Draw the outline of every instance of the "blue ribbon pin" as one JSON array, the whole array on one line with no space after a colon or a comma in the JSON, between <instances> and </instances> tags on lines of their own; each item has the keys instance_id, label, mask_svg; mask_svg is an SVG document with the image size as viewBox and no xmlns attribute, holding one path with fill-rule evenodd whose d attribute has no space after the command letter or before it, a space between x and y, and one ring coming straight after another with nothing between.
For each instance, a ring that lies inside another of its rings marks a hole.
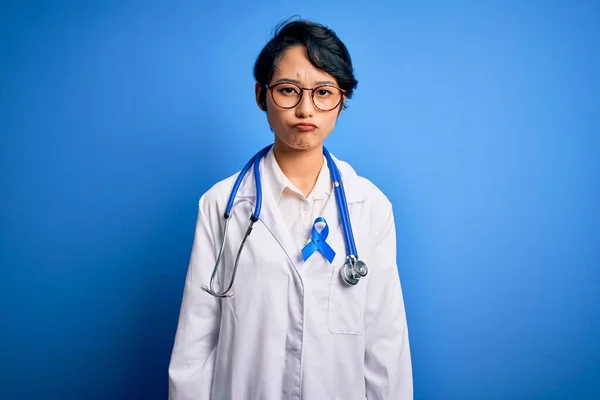
<instances>
[{"instance_id":1,"label":"blue ribbon pin","mask_svg":"<svg viewBox=\"0 0 600 400\"><path fill-rule=\"evenodd\" d=\"M325 242L328 236L329 230L327 223L324 218L318 217L315 221L312 228L311 233L311 240L302 250L302 255L305 262L316 250L322 253L325 258L331 263L335 256L335 251ZM322 221L325 225L321 231L322 232L317 232L316 224Z\"/></svg>"}]
</instances>

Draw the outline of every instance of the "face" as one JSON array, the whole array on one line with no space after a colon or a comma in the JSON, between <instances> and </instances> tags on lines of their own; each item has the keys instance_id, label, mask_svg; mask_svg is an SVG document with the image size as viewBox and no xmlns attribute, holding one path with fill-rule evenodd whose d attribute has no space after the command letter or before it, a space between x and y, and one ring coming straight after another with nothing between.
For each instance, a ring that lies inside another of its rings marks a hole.
<instances>
[{"instance_id":1,"label":"face","mask_svg":"<svg viewBox=\"0 0 600 400\"><path fill-rule=\"evenodd\" d=\"M289 150L303 151L316 149L321 147L324 140L334 129L344 98L337 107L330 111L322 111L316 108L311 99L311 91L305 90L300 101L294 108L283 108L274 103L271 91L267 89L266 100L268 121L275 134L275 146L282 146ZM289 48L276 66L270 85L280 82L292 82L303 88L315 88L326 83L338 86L337 80L329 74L313 66L307 57L305 46L298 45ZM276 96L293 96L295 92L293 88L280 85L272 90L281 90ZM315 101L326 101L327 90L321 90L315 93ZM256 91L257 104L259 102L259 87L257 84Z\"/></svg>"}]
</instances>

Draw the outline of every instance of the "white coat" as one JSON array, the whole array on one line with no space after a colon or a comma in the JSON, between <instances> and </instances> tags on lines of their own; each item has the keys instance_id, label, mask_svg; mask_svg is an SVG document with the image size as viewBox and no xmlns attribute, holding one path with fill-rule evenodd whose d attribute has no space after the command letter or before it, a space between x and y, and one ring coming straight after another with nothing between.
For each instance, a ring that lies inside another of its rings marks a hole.
<instances>
[{"instance_id":1,"label":"white coat","mask_svg":"<svg viewBox=\"0 0 600 400\"><path fill-rule=\"evenodd\" d=\"M262 181L263 203L259 221L255 225L242 253L233 290L234 298L216 299L201 289L202 285L208 285L220 246L224 223L223 213L236 175L219 182L201 197L193 246L169 370L169 399L174 400L278 400L285 399L334 400L401 400L413 398L412 371L406 316L397 267L395 227L391 204L379 189L365 178L359 177L349 165L334 158L343 179L358 255L369 266L369 274L355 286L348 286L340 280L340 269L347 255L334 196L326 204L322 214L330 227L327 241L337 254L331 264L317 251L305 263L294 245L266 181ZM237 194L228 231L224 260L218 275L217 292L229 283L236 253L247 228L255 202L254 176L251 170L244 179Z\"/></svg>"}]
</instances>

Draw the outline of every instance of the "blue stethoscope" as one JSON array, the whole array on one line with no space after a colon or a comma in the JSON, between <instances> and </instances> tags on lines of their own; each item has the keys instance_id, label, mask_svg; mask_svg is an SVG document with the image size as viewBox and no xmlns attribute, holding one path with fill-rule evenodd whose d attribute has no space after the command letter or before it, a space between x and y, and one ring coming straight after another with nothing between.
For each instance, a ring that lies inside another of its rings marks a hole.
<instances>
[{"instance_id":1,"label":"blue stethoscope","mask_svg":"<svg viewBox=\"0 0 600 400\"><path fill-rule=\"evenodd\" d=\"M243 248L253 228L254 223L258 222L262 204L262 188L259 168L260 160L270 151L272 144L262 149L250 159L240 172L235 182L224 213L225 225L220 250L210 280L210 287L202 286L203 290L216 297L221 298L232 297L231 291L235 278L240 257ZM240 185L252 166L253 167L256 190L256 203L254 211L250 218L250 222L237 253L230 283L224 291L216 292L214 288L214 282L225 246L228 227L235 198ZM341 220L347 254L346 261L340 272L342 280L347 284L352 286L357 284L360 278L366 276L368 272L367 264L359 260L357 252L350 220L348 207L341 177L336 165L327 149L323 146L323 152L329 168L331 179L333 183L338 212ZM326 226L320 235L313 226L313 233L316 243L327 237ZM317 218L318 222L323 218ZM330 263L333 257L329 259Z\"/></svg>"}]
</instances>

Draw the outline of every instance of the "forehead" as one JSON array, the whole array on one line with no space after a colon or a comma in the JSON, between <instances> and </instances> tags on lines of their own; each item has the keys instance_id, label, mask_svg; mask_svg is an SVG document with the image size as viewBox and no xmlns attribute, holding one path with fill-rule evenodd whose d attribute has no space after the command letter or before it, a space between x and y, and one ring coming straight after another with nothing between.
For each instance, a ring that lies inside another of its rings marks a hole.
<instances>
[{"instance_id":1,"label":"forehead","mask_svg":"<svg viewBox=\"0 0 600 400\"><path fill-rule=\"evenodd\" d=\"M322 81L330 81L337 85L337 80L330 74L315 67L310 61L304 46L296 45L287 49L279 61L275 66L272 80L286 79L297 80L305 84L309 84Z\"/></svg>"}]
</instances>

